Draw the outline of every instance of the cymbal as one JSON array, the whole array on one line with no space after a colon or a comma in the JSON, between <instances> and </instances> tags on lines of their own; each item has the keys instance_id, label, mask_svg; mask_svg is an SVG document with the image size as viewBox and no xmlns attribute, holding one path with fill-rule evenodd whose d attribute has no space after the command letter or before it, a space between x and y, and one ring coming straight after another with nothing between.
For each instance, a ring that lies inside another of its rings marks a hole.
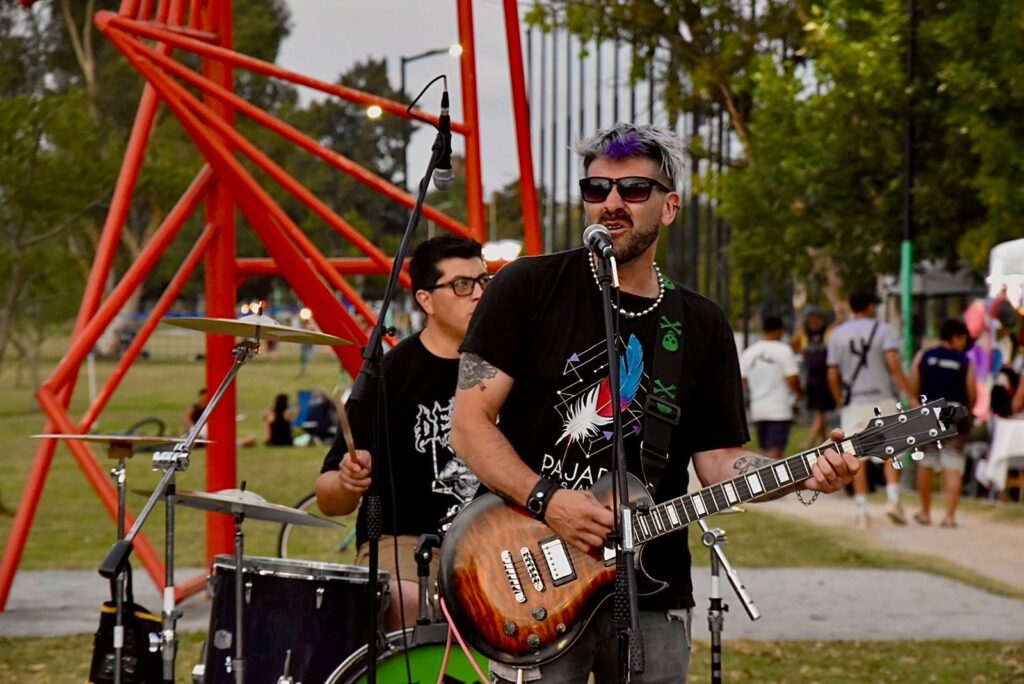
<instances>
[{"instance_id":1,"label":"cymbal","mask_svg":"<svg viewBox=\"0 0 1024 684\"><path fill-rule=\"evenodd\" d=\"M137 446L144 446L179 443L184 441L184 437L172 436L97 434L69 433L63 434L53 433L31 435L32 438L47 439L62 439L98 443L107 443L109 450L109 455L114 458L125 456L130 457ZM210 444L210 440L198 439L194 443Z\"/></svg>"},{"instance_id":2,"label":"cymbal","mask_svg":"<svg viewBox=\"0 0 1024 684\"><path fill-rule=\"evenodd\" d=\"M327 519L312 515L298 509L271 503L262 497L252 492L238 489L225 489L214 493L181 491L176 494L179 503L191 507L209 511L230 514L242 513L247 517L268 521L322 527L342 527L340 523Z\"/></svg>"},{"instance_id":3,"label":"cymbal","mask_svg":"<svg viewBox=\"0 0 1024 684\"><path fill-rule=\"evenodd\" d=\"M260 339L305 344L314 344L335 346L352 344L349 340L325 333L281 325L273 318L260 314L250 314L238 319L193 317L164 318L162 322L170 325L215 334L220 334L246 338L254 338L258 335Z\"/></svg>"}]
</instances>

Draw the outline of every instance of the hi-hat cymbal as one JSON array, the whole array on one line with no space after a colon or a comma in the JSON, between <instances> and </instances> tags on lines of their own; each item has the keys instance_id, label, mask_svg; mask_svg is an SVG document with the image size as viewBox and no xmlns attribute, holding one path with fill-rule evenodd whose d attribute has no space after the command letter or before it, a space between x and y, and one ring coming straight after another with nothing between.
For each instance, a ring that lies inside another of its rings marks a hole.
<instances>
[{"instance_id":1,"label":"hi-hat cymbal","mask_svg":"<svg viewBox=\"0 0 1024 684\"><path fill-rule=\"evenodd\" d=\"M262 497L252 492L238 489L225 489L214 493L181 491L177 493L178 503L203 510L232 514L242 513L247 517L268 521L322 527L342 526L334 521L309 514L301 510L281 505L271 503Z\"/></svg>"},{"instance_id":2,"label":"hi-hat cymbal","mask_svg":"<svg viewBox=\"0 0 1024 684\"><path fill-rule=\"evenodd\" d=\"M164 318L162 322L170 325L215 334L220 334L246 338L254 338L304 344L340 346L352 344L349 340L325 333L281 325L273 318L260 314L250 314L238 319L193 317Z\"/></svg>"},{"instance_id":3,"label":"hi-hat cymbal","mask_svg":"<svg viewBox=\"0 0 1024 684\"><path fill-rule=\"evenodd\" d=\"M123 455L130 457L136 447L167 444L176 444L184 441L184 437L176 436L130 435L68 433L64 434L51 433L31 435L32 438L47 439L62 439L107 444L109 448L109 456L117 458ZM198 439L194 443L210 444L210 440Z\"/></svg>"}]
</instances>

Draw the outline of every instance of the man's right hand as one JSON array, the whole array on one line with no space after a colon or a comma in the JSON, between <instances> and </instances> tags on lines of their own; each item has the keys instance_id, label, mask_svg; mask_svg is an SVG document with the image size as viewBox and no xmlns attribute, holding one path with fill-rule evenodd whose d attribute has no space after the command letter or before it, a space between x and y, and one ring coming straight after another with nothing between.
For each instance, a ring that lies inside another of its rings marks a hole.
<instances>
[{"instance_id":1,"label":"man's right hand","mask_svg":"<svg viewBox=\"0 0 1024 684\"><path fill-rule=\"evenodd\" d=\"M551 495L544 517L546 523L555 533L578 549L588 553L593 549L601 549L614 524L614 514L609 508L600 503L590 491L581 491L559 488Z\"/></svg>"},{"instance_id":2,"label":"man's right hand","mask_svg":"<svg viewBox=\"0 0 1024 684\"><path fill-rule=\"evenodd\" d=\"M355 450L355 459L352 458L351 453L346 453L341 462L338 472L338 476L344 489L354 493L362 494L369 486L371 482L371 457L369 452L365 450Z\"/></svg>"}]
</instances>

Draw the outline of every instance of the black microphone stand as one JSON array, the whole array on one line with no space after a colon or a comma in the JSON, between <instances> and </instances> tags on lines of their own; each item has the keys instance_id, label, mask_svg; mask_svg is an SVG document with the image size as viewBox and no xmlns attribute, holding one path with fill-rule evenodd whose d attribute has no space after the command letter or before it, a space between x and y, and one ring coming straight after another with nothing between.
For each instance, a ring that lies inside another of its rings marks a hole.
<instances>
[{"instance_id":1,"label":"black microphone stand","mask_svg":"<svg viewBox=\"0 0 1024 684\"><path fill-rule=\"evenodd\" d=\"M448 144L440 131L435 139L426 172L420 182L416 201L412 210L400 245L394 258L380 309L363 353L363 363L350 394L350 401L370 401L375 408L371 413L372 444L371 449L371 483L365 494L367 498L367 539L369 546L368 565L370 594L368 624L368 636L366 660L368 668L366 675L369 684L375 684L376 676L378 643L377 639L379 598L376 590L378 579L379 551L382 523L382 515L379 488L380 473L376 464L380 455L379 425L384 410L381 383L382 342L385 335L394 335L396 331L391 327L385 327L386 316L398 287L398 280L406 254L420 219L422 208L432 175Z\"/></svg>"},{"instance_id":2,"label":"black microphone stand","mask_svg":"<svg viewBox=\"0 0 1024 684\"><path fill-rule=\"evenodd\" d=\"M615 526L611 539L616 551L616 573L613 615L619 638L619 682L629 681L629 672L642 673L644 669L644 645L639 626L632 516L633 510L629 507L627 473L622 428L619 377L619 360L617 352L617 320L612 309L611 286L618 288L618 275L614 256L597 256L597 276L602 295L611 399L614 450L612 464L613 483L612 494L612 508L616 515Z\"/></svg>"}]
</instances>

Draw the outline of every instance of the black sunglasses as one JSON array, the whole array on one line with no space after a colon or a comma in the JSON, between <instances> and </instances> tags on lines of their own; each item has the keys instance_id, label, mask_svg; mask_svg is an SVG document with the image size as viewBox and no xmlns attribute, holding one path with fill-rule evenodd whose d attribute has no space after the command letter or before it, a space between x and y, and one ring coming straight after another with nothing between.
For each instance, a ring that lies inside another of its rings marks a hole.
<instances>
[{"instance_id":1,"label":"black sunglasses","mask_svg":"<svg viewBox=\"0 0 1024 684\"><path fill-rule=\"evenodd\" d=\"M597 203L605 201L609 195L613 186L617 188L619 195L624 202L633 203L640 203L648 200L654 187L666 192L672 192L672 190L656 179L636 176L615 179L604 177L589 177L580 179L579 183L582 199L588 203Z\"/></svg>"},{"instance_id":2,"label":"black sunglasses","mask_svg":"<svg viewBox=\"0 0 1024 684\"><path fill-rule=\"evenodd\" d=\"M470 296L473 292L476 285L480 286L481 290L485 289L487 285L493 277L491 274L485 273L474 278L464 277L457 277L448 282L440 283L422 289L426 291L433 291L441 287L450 286L455 295L461 297Z\"/></svg>"}]
</instances>

